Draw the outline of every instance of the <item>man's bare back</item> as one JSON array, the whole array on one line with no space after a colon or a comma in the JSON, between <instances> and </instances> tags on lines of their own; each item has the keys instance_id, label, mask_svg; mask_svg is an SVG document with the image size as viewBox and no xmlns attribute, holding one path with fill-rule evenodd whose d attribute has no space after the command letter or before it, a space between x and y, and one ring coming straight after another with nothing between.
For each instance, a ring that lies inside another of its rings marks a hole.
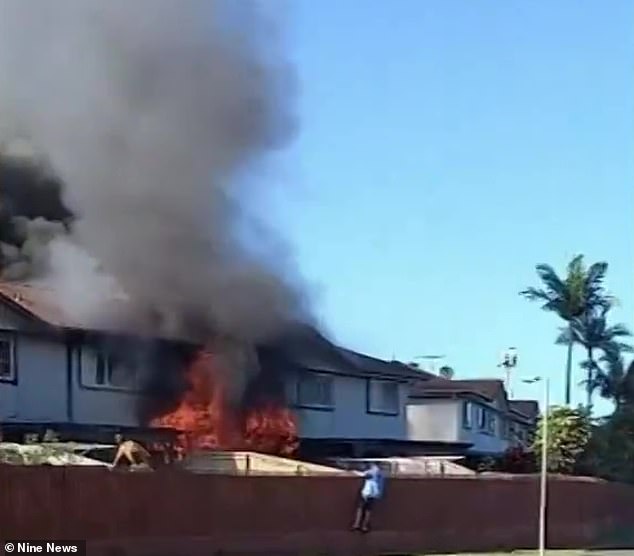
<instances>
[{"instance_id":1,"label":"man's bare back","mask_svg":"<svg viewBox=\"0 0 634 556\"><path fill-rule=\"evenodd\" d=\"M115 437L118 444L118 448L113 462L112 467L116 467L123 459L127 460L130 465L137 465L144 464L151 468L151 456L147 450L138 442L131 440L123 440L119 434Z\"/></svg>"}]
</instances>

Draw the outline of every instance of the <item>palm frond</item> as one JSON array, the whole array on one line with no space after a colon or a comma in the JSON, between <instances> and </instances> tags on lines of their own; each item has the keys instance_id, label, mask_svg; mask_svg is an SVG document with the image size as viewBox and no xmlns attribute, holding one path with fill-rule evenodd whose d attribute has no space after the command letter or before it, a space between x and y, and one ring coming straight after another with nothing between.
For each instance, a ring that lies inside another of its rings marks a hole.
<instances>
[{"instance_id":1,"label":"palm frond","mask_svg":"<svg viewBox=\"0 0 634 556\"><path fill-rule=\"evenodd\" d=\"M613 325L606 328L605 334L614 338L621 337L631 337L632 335L629 329L623 324L619 324Z\"/></svg>"},{"instance_id":2,"label":"palm frond","mask_svg":"<svg viewBox=\"0 0 634 556\"><path fill-rule=\"evenodd\" d=\"M608 265L605 261L592 264L585 275L585 299L586 311L591 312L596 311L604 315L614 304L612 296L608 295L604 286L604 280L608 269Z\"/></svg>"},{"instance_id":3,"label":"palm frond","mask_svg":"<svg viewBox=\"0 0 634 556\"><path fill-rule=\"evenodd\" d=\"M621 394L625 401L634 402L634 359L626 369L621 381Z\"/></svg>"},{"instance_id":4,"label":"palm frond","mask_svg":"<svg viewBox=\"0 0 634 556\"><path fill-rule=\"evenodd\" d=\"M559 314L561 313L562 305L562 299L555 294L547 291L531 287L519 293L529 301L542 301L543 303L541 306L542 310Z\"/></svg>"},{"instance_id":5,"label":"palm frond","mask_svg":"<svg viewBox=\"0 0 634 556\"><path fill-rule=\"evenodd\" d=\"M559 277L552 266L545 264L540 264L536 266L536 271L540 279L551 293L562 298L565 295L566 285L564 281Z\"/></svg>"},{"instance_id":6,"label":"palm frond","mask_svg":"<svg viewBox=\"0 0 634 556\"><path fill-rule=\"evenodd\" d=\"M591 360L587 359L580 362L579 365L582 369L587 370L591 370L595 368L595 362Z\"/></svg>"},{"instance_id":7,"label":"palm frond","mask_svg":"<svg viewBox=\"0 0 634 556\"><path fill-rule=\"evenodd\" d=\"M573 274L577 273L583 269L583 263L584 255L580 254L573 257L573 259L569 263L567 267L567 274Z\"/></svg>"},{"instance_id":8,"label":"palm frond","mask_svg":"<svg viewBox=\"0 0 634 556\"><path fill-rule=\"evenodd\" d=\"M557 345L561 345L568 346L570 343L570 336L569 331L565 330L561 332L560 332L559 336L556 338L555 343Z\"/></svg>"},{"instance_id":9,"label":"palm frond","mask_svg":"<svg viewBox=\"0 0 634 556\"><path fill-rule=\"evenodd\" d=\"M617 342L616 345L617 348L620 353L630 353L634 352L634 348L632 345L621 342Z\"/></svg>"},{"instance_id":10,"label":"palm frond","mask_svg":"<svg viewBox=\"0 0 634 556\"><path fill-rule=\"evenodd\" d=\"M537 300L542 301L546 301L548 302L552 300L551 296L545 291L532 287L530 287L525 290L521 291L520 294L531 301Z\"/></svg>"},{"instance_id":11,"label":"palm frond","mask_svg":"<svg viewBox=\"0 0 634 556\"><path fill-rule=\"evenodd\" d=\"M602 288L608 268L608 263L604 262L597 262L590 266L586 273L586 283L589 287L598 288Z\"/></svg>"}]
</instances>

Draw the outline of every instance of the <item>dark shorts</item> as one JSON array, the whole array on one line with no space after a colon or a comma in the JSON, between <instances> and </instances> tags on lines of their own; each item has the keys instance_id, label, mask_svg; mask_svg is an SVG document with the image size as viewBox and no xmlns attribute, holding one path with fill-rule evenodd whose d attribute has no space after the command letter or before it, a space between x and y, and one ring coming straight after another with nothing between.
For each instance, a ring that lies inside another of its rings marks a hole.
<instances>
[{"instance_id":1,"label":"dark shorts","mask_svg":"<svg viewBox=\"0 0 634 556\"><path fill-rule=\"evenodd\" d=\"M370 511L373 507L374 504L376 500L375 498L366 498L362 496L361 496L359 500L359 506L362 510L366 511Z\"/></svg>"}]
</instances>

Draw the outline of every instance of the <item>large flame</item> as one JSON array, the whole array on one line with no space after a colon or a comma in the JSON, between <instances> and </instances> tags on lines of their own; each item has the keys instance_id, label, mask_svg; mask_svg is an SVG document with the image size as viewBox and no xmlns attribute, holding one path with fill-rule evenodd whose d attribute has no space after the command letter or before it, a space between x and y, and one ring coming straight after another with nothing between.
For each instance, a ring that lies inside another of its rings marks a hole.
<instances>
[{"instance_id":1,"label":"large flame","mask_svg":"<svg viewBox=\"0 0 634 556\"><path fill-rule=\"evenodd\" d=\"M293 456L298 446L298 441L296 425L291 411L282 404L269 400L253 403L249 409L239 409L228 402L215 369L214 355L208 351L201 351L187 371L187 377L189 386L176 409L153 420L151 426L169 428L180 431L177 442L176 450L181 454L200 449L241 450L252 450L276 455Z\"/></svg>"}]
</instances>

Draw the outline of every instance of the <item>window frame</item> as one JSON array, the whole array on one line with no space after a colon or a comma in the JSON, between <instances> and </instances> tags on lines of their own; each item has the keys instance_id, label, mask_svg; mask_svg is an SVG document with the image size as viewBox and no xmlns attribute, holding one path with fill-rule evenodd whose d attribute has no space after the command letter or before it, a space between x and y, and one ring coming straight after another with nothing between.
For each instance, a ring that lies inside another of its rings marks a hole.
<instances>
[{"instance_id":1,"label":"window frame","mask_svg":"<svg viewBox=\"0 0 634 556\"><path fill-rule=\"evenodd\" d=\"M17 384L18 378L17 346L17 335L14 331L0 330L0 342L3 341L9 343L9 368L10 372L9 375L0 375L0 383L5 384Z\"/></svg>"},{"instance_id":2,"label":"window frame","mask_svg":"<svg viewBox=\"0 0 634 556\"><path fill-rule=\"evenodd\" d=\"M496 430L498 423L498 418L497 414L493 411L489 411L487 417L487 423L486 432L493 436L497 436Z\"/></svg>"},{"instance_id":3,"label":"window frame","mask_svg":"<svg viewBox=\"0 0 634 556\"><path fill-rule=\"evenodd\" d=\"M462 400L462 425L463 429L469 430L473 429L474 421L474 416L473 416L475 404L470 400Z\"/></svg>"},{"instance_id":4,"label":"window frame","mask_svg":"<svg viewBox=\"0 0 634 556\"><path fill-rule=\"evenodd\" d=\"M94 368L94 373L90 374L84 365L84 348L78 348L76 352L77 369L79 377L79 383L81 388L91 390L127 393L141 393L142 389L139 383L139 378L138 373L134 380L135 385L129 386L119 386L111 383L112 371L114 363L114 356L101 349L92 348L87 350L89 357L90 367ZM104 367L104 383L97 382L99 361L103 361ZM92 378L92 381L86 379Z\"/></svg>"},{"instance_id":5,"label":"window frame","mask_svg":"<svg viewBox=\"0 0 634 556\"><path fill-rule=\"evenodd\" d=\"M366 380L366 413L373 415L377 415L395 417L401 415L401 400L399 384L398 382L394 380L375 378L370 378ZM394 387L396 394L396 406L394 409L382 408L377 408L373 407L372 392L373 385L377 386L377 385Z\"/></svg>"},{"instance_id":6,"label":"window frame","mask_svg":"<svg viewBox=\"0 0 634 556\"><path fill-rule=\"evenodd\" d=\"M501 418L501 426L500 424L502 439L505 440L511 440L510 430L510 426L511 420L508 416L505 416Z\"/></svg>"},{"instance_id":7,"label":"window frame","mask_svg":"<svg viewBox=\"0 0 634 556\"><path fill-rule=\"evenodd\" d=\"M487 431L487 408L480 404L477 404L477 427L480 432Z\"/></svg>"},{"instance_id":8,"label":"window frame","mask_svg":"<svg viewBox=\"0 0 634 556\"><path fill-rule=\"evenodd\" d=\"M298 408L322 411L335 411L334 388L335 390L334 378L331 374L313 371L306 371L302 370L298 375L295 384L295 404ZM326 403L322 403L302 400L302 384L315 379L327 382L328 386L330 400Z\"/></svg>"}]
</instances>

